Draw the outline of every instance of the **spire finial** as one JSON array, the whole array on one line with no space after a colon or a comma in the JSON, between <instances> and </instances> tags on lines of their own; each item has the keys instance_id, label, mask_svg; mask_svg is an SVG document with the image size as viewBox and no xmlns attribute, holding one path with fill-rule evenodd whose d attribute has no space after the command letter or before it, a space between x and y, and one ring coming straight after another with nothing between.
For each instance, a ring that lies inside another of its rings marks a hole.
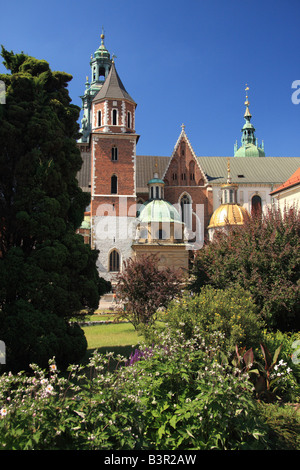
<instances>
[{"instance_id":1,"label":"spire finial","mask_svg":"<svg viewBox=\"0 0 300 470\"><path fill-rule=\"evenodd\" d=\"M185 129L185 125L183 124L181 126L183 132Z\"/></svg>"},{"instance_id":2,"label":"spire finial","mask_svg":"<svg viewBox=\"0 0 300 470\"><path fill-rule=\"evenodd\" d=\"M250 120L252 116L249 109L250 101L249 103L248 94L249 88L247 84L245 89L246 93L246 100L244 104L245 104L246 108L245 112L244 117L246 120L250 121Z\"/></svg>"},{"instance_id":3,"label":"spire finial","mask_svg":"<svg viewBox=\"0 0 300 470\"><path fill-rule=\"evenodd\" d=\"M228 157L227 160L227 184L231 184L231 180L230 167L230 157Z\"/></svg>"},{"instance_id":4,"label":"spire finial","mask_svg":"<svg viewBox=\"0 0 300 470\"><path fill-rule=\"evenodd\" d=\"M248 93L247 93L249 90L249 88L247 84L246 85L246 89L245 87L246 94L246 98L245 105L248 107L250 103L248 99Z\"/></svg>"},{"instance_id":5,"label":"spire finial","mask_svg":"<svg viewBox=\"0 0 300 470\"><path fill-rule=\"evenodd\" d=\"M104 40L105 36L104 31L104 27L102 26L101 40L101 44L104 44Z\"/></svg>"}]
</instances>

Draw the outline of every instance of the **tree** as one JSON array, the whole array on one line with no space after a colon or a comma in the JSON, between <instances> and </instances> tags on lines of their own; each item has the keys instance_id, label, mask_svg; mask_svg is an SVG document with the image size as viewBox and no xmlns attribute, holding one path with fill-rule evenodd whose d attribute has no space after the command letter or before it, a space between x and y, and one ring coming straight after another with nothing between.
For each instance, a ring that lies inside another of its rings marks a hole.
<instances>
[{"instance_id":1,"label":"tree","mask_svg":"<svg viewBox=\"0 0 300 470\"><path fill-rule=\"evenodd\" d=\"M167 307L170 301L176 297L182 289L184 277L181 271L169 268L159 269L157 256L153 255L144 255L136 259L131 258L124 262L124 270L117 275L116 294L119 302L124 309L121 315L126 318L134 325L135 329L141 324L148 326L154 323L158 309Z\"/></svg>"},{"instance_id":2,"label":"tree","mask_svg":"<svg viewBox=\"0 0 300 470\"><path fill-rule=\"evenodd\" d=\"M7 93L5 105L0 105L0 324L0 338L6 343L7 367L12 369L25 368L32 360L43 367L53 355L61 366L78 360L86 351L86 339L78 324L70 324L69 320L83 309L92 310L98 307L99 297L106 289L106 283L99 278L96 266L97 253L83 243L83 238L75 232L82 222L85 208L89 202L89 196L79 188L76 175L83 163L77 145L79 108L71 104L67 86L72 76L63 72L52 72L47 62L22 54L14 54L1 47L5 67L12 73L0 75L0 79L5 82Z\"/></svg>"},{"instance_id":3,"label":"tree","mask_svg":"<svg viewBox=\"0 0 300 470\"><path fill-rule=\"evenodd\" d=\"M209 284L217 288L224 289L235 285L239 285L250 292L264 319L269 329L285 331L299 330L300 322L300 227L300 212L293 207L282 212L275 208L268 210L263 217L253 217L240 228L230 228L227 235L223 233L217 233L212 242L208 244L197 254L193 269L193 281L190 287L196 292L200 292L202 286Z\"/></svg>"}]
</instances>

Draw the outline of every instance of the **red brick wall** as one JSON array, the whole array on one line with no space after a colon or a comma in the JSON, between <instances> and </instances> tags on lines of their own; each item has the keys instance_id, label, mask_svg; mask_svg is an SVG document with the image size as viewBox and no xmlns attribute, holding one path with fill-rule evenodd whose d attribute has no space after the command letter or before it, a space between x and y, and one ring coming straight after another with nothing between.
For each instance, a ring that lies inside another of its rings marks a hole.
<instances>
[{"instance_id":1,"label":"red brick wall","mask_svg":"<svg viewBox=\"0 0 300 470\"><path fill-rule=\"evenodd\" d=\"M111 176L116 175L118 179L118 195L130 195L134 194L134 166L135 144L134 140L132 138L125 136L119 138L112 136L107 139L107 135L99 136L98 141L93 140L98 137L93 137L92 150L92 191L96 194L102 194L106 195L111 193ZM118 157L117 161L112 161L112 147L115 146L118 150Z\"/></svg>"}]
</instances>

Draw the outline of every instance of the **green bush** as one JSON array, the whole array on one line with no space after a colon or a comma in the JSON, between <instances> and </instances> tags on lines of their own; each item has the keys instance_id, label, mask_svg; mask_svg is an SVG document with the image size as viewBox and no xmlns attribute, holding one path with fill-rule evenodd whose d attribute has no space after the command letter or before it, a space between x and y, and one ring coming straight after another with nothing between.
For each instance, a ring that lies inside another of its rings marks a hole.
<instances>
[{"instance_id":1,"label":"green bush","mask_svg":"<svg viewBox=\"0 0 300 470\"><path fill-rule=\"evenodd\" d=\"M206 286L202 288L200 293L193 295L186 293L180 301L173 301L169 306L167 312L167 322L174 331L178 329L184 332L186 339L192 336L197 325L203 337L208 341L214 331L224 332L223 349L228 352L235 351L235 346L248 348L258 346L262 338L264 324L260 318L256 307L251 297L248 293L238 286L224 290L220 289L216 289L210 286Z\"/></svg>"},{"instance_id":2,"label":"green bush","mask_svg":"<svg viewBox=\"0 0 300 470\"><path fill-rule=\"evenodd\" d=\"M90 372L84 375L81 368L74 366L69 368L70 378L60 378L56 370L55 363L51 362L49 371L44 371L33 365L33 376L4 374L0 378L0 443L2 449L52 450L98 450L155 449L159 450L194 449L272 449L272 444L268 439L268 429L260 415L257 404L252 397L252 386L247 375L229 365L217 362L220 334L215 332L208 347L195 328L195 335L187 340L181 332L170 334L167 328L160 336L160 343L148 350L141 349L140 354L134 356L136 362L124 364L124 358L118 357L119 365L114 372L106 372L111 358L94 354L90 362Z\"/></svg>"},{"instance_id":3,"label":"green bush","mask_svg":"<svg viewBox=\"0 0 300 470\"><path fill-rule=\"evenodd\" d=\"M269 439L273 444L272 450L300 450L300 418L299 411L296 407L289 405L270 404L266 406L262 404L259 408L260 415L265 421L269 429L268 433Z\"/></svg>"},{"instance_id":4,"label":"green bush","mask_svg":"<svg viewBox=\"0 0 300 470\"><path fill-rule=\"evenodd\" d=\"M300 402L300 361L298 357L300 352L300 333L283 333L279 331L273 333L269 333L265 331L264 334L263 342L270 352L271 356L273 355L277 348L281 347L280 354L277 363L274 368L271 379L273 380L275 390L277 395L286 402Z\"/></svg>"}]
</instances>

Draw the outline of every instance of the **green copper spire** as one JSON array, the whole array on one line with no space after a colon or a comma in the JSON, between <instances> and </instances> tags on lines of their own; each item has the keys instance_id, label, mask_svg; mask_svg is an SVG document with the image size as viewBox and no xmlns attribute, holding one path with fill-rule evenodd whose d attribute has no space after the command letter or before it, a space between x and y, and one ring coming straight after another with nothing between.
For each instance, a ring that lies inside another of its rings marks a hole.
<instances>
[{"instance_id":1,"label":"green copper spire","mask_svg":"<svg viewBox=\"0 0 300 470\"><path fill-rule=\"evenodd\" d=\"M105 37L103 28L102 26L101 43L97 50L91 56L90 62L91 70L91 82L87 79L85 85L85 91L83 97L81 95L83 115L81 122L81 131L82 135L78 142L87 142L91 129L91 118L90 113L92 100L101 89L110 71L112 63L112 59L104 44Z\"/></svg>"},{"instance_id":2,"label":"green copper spire","mask_svg":"<svg viewBox=\"0 0 300 470\"><path fill-rule=\"evenodd\" d=\"M248 92L249 88L246 84L245 92L246 90L246 99L245 103L246 109L244 115L245 123L241 131L242 133L241 146L238 150L237 144L236 142L234 149L234 157L265 157L263 142L262 147L258 147L257 140L255 136L255 129L251 122L250 123L252 116L249 109L250 103L248 97Z\"/></svg>"}]
</instances>

